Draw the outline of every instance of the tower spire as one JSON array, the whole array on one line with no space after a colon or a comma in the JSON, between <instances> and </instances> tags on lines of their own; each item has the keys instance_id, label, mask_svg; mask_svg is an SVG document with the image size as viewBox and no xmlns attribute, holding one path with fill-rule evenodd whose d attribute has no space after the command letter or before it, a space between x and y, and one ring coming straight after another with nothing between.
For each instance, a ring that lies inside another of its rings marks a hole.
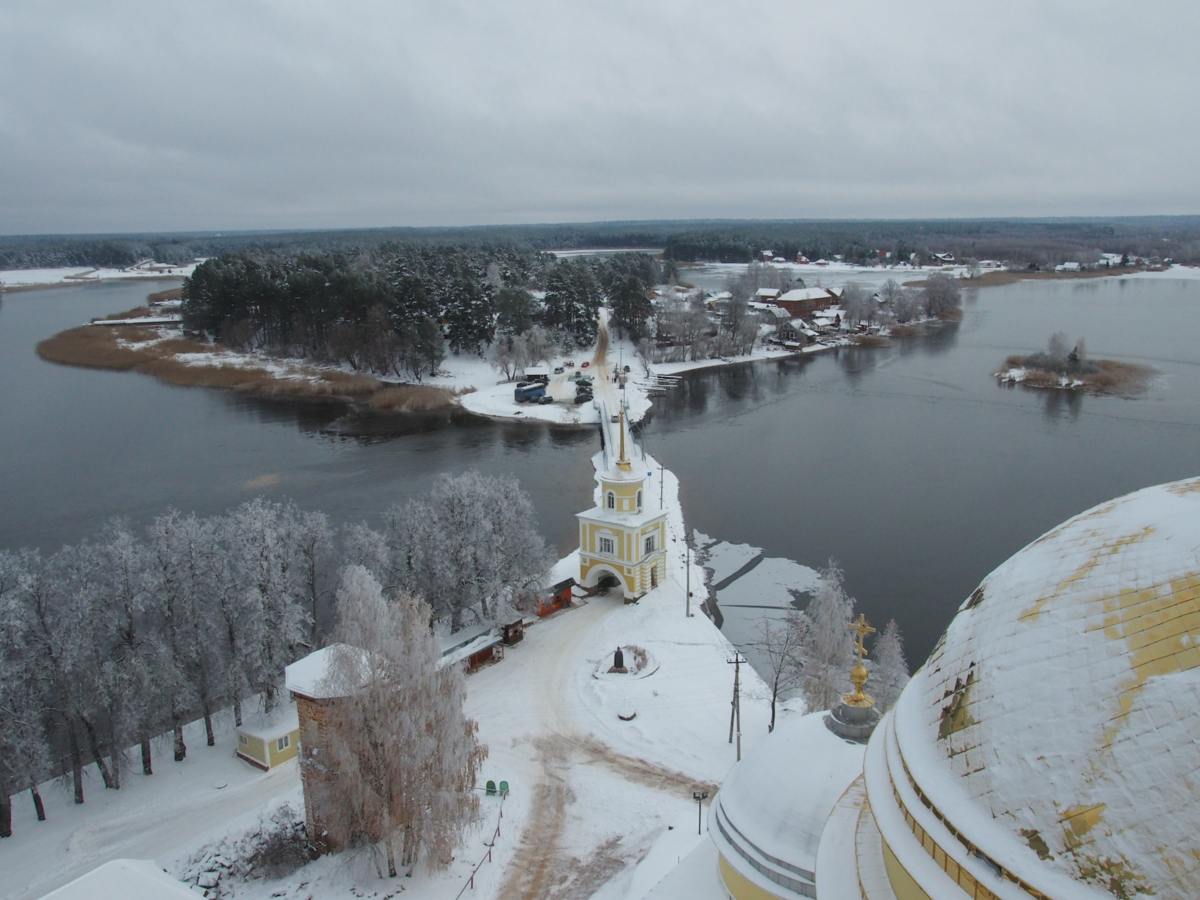
<instances>
[{"instance_id":1,"label":"tower spire","mask_svg":"<svg viewBox=\"0 0 1200 900\"><path fill-rule=\"evenodd\" d=\"M631 471L631 465L629 461L626 457L625 438L625 413L623 409L620 412L619 426L620 430L620 454L617 463L617 467L624 471Z\"/></svg>"}]
</instances>

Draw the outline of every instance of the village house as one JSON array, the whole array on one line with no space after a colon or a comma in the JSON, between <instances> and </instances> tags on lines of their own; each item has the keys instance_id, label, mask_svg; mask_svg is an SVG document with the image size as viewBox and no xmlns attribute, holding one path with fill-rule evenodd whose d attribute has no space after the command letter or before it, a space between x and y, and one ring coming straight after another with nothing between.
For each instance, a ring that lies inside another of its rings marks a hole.
<instances>
[{"instance_id":1,"label":"village house","mask_svg":"<svg viewBox=\"0 0 1200 900\"><path fill-rule=\"evenodd\" d=\"M270 713L257 713L246 716L237 728L237 756L258 768L268 770L296 757L300 734L297 707L290 699L282 702Z\"/></svg>"},{"instance_id":2,"label":"village house","mask_svg":"<svg viewBox=\"0 0 1200 900\"><path fill-rule=\"evenodd\" d=\"M840 300L839 296L834 290L823 288L801 288L788 291L780 296L775 300L776 305L785 310L790 318L802 318L809 319L817 312L828 308Z\"/></svg>"},{"instance_id":3,"label":"village house","mask_svg":"<svg viewBox=\"0 0 1200 900\"><path fill-rule=\"evenodd\" d=\"M818 333L812 329L806 321L800 318L792 318L780 321L775 331L774 340L786 347L801 347L814 341L818 337Z\"/></svg>"},{"instance_id":4,"label":"village house","mask_svg":"<svg viewBox=\"0 0 1200 900\"><path fill-rule=\"evenodd\" d=\"M778 300L782 293L779 289L771 288L759 288L755 293L753 300L762 303L772 303Z\"/></svg>"}]
</instances>

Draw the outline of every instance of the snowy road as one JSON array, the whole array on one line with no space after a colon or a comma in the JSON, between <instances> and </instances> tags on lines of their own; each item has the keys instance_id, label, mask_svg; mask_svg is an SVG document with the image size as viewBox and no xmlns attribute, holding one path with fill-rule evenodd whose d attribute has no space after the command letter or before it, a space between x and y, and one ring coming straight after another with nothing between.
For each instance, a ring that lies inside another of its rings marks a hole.
<instances>
[{"instance_id":1,"label":"snowy road","mask_svg":"<svg viewBox=\"0 0 1200 900\"><path fill-rule=\"evenodd\" d=\"M183 764L171 760L169 741L158 740L154 775L146 778L136 769L125 774L121 791L107 791L93 779L88 782L85 805L75 807L66 788L55 785L44 791L48 821L35 822L27 796L15 798L14 835L0 844L0 896L13 900L36 898L115 858L157 859L164 862L202 842L208 833L223 830L232 820L253 813L278 797L299 791L298 765L293 761L265 774L234 756L234 734L228 727L220 731L216 748L204 746L202 722L186 728L190 756Z\"/></svg>"}]
</instances>

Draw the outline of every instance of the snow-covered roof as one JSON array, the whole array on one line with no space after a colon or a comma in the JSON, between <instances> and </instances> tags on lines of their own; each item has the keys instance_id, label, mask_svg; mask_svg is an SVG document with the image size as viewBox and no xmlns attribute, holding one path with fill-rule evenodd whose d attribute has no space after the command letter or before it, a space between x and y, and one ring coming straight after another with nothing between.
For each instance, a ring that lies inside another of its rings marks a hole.
<instances>
[{"instance_id":1,"label":"snow-covered roof","mask_svg":"<svg viewBox=\"0 0 1200 900\"><path fill-rule=\"evenodd\" d=\"M783 295L778 299L788 302L829 299L831 296L831 292L823 288L802 288L790 290Z\"/></svg>"},{"instance_id":2,"label":"snow-covered roof","mask_svg":"<svg viewBox=\"0 0 1200 900\"><path fill-rule=\"evenodd\" d=\"M296 731L299 726L298 713L295 703L289 698L278 705L269 714L257 713L244 717L242 725L236 729L241 733L268 741L278 738Z\"/></svg>"},{"instance_id":3,"label":"snow-covered roof","mask_svg":"<svg viewBox=\"0 0 1200 900\"><path fill-rule=\"evenodd\" d=\"M479 626L461 631L441 638L442 652L439 667L453 664L469 658L482 650L500 643L502 639L500 629L490 626Z\"/></svg>"},{"instance_id":4,"label":"snow-covered roof","mask_svg":"<svg viewBox=\"0 0 1200 900\"><path fill-rule=\"evenodd\" d=\"M169 875L152 860L116 859L102 865L62 887L43 896L43 900L170 900L177 897L186 900L198 900L202 895Z\"/></svg>"},{"instance_id":5,"label":"snow-covered roof","mask_svg":"<svg viewBox=\"0 0 1200 900\"><path fill-rule=\"evenodd\" d=\"M912 778L948 823L1002 867L1058 900L1111 899L1110 882L1166 900L1200 897L1200 862L1194 853L1200 826L1200 562L1200 478L1141 490L1093 508L1042 536L992 572L963 605L929 660L904 692L894 712L896 741Z\"/></svg>"},{"instance_id":6,"label":"snow-covered roof","mask_svg":"<svg viewBox=\"0 0 1200 900\"><path fill-rule=\"evenodd\" d=\"M770 869L771 857L786 864L784 874L797 867L810 875L815 871L818 847L826 820L848 786L862 774L864 745L844 740L824 725L825 711L783 720L772 733L729 772L710 811L710 833L725 857L753 882L756 874L747 857L754 858Z\"/></svg>"},{"instance_id":7,"label":"snow-covered roof","mask_svg":"<svg viewBox=\"0 0 1200 900\"><path fill-rule=\"evenodd\" d=\"M781 293L780 289L768 288L759 288L755 293L755 297L768 298L773 299L779 297Z\"/></svg>"},{"instance_id":8,"label":"snow-covered roof","mask_svg":"<svg viewBox=\"0 0 1200 900\"><path fill-rule=\"evenodd\" d=\"M344 644L335 643L316 651L286 667L285 674L285 689L312 699L327 699L342 696L342 692L332 687L328 682L329 668L334 655L341 648L353 649Z\"/></svg>"}]
</instances>

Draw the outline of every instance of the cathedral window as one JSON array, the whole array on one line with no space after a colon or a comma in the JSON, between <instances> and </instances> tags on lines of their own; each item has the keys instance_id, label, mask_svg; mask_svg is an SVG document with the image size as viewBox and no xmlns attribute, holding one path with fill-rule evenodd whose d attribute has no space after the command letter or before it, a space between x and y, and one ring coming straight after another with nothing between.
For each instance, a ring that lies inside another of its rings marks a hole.
<instances>
[{"instance_id":1,"label":"cathedral window","mask_svg":"<svg viewBox=\"0 0 1200 900\"><path fill-rule=\"evenodd\" d=\"M655 548L655 537L652 535L646 537L644 542L645 554L648 555L654 552Z\"/></svg>"},{"instance_id":2,"label":"cathedral window","mask_svg":"<svg viewBox=\"0 0 1200 900\"><path fill-rule=\"evenodd\" d=\"M599 553L611 555L614 553L614 543L612 538L602 537L599 540Z\"/></svg>"},{"instance_id":3,"label":"cathedral window","mask_svg":"<svg viewBox=\"0 0 1200 900\"><path fill-rule=\"evenodd\" d=\"M637 508L640 510L642 506L642 491L639 489L637 493Z\"/></svg>"},{"instance_id":4,"label":"cathedral window","mask_svg":"<svg viewBox=\"0 0 1200 900\"><path fill-rule=\"evenodd\" d=\"M615 509L615 495L612 491L607 494L607 509Z\"/></svg>"}]
</instances>

